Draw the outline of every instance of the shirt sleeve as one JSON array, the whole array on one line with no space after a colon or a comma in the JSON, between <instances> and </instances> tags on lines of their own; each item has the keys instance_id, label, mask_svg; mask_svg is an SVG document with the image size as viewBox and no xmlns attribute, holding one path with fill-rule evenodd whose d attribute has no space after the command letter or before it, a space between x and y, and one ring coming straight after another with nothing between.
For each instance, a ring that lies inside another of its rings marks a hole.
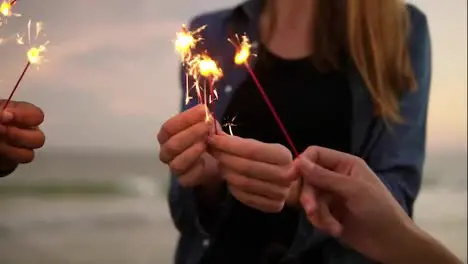
<instances>
[{"instance_id":1,"label":"shirt sleeve","mask_svg":"<svg viewBox=\"0 0 468 264\"><path fill-rule=\"evenodd\" d=\"M409 215L412 216L414 201L420 189L422 179L423 167L425 158L426 130L428 104L431 79L431 44L429 31L426 16L415 8L413 8L409 10L412 17L412 25L410 37L410 55L417 86L417 90L413 92L409 92L403 95L400 102L400 112L404 121L400 124L391 124L385 127L370 155L368 162L371 167ZM418 11L419 15L411 14Z\"/></svg>"}]
</instances>

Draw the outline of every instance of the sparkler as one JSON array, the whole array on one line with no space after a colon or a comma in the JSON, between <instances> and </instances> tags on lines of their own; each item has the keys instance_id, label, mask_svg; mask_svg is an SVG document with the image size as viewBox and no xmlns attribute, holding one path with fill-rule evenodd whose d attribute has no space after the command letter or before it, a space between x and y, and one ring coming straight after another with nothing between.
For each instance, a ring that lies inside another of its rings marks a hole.
<instances>
[{"instance_id":1,"label":"sparkler","mask_svg":"<svg viewBox=\"0 0 468 264\"><path fill-rule=\"evenodd\" d=\"M188 104L191 99L190 94L190 88L194 88L197 94L199 103L205 104L206 114L206 122L210 121L212 117L216 120L214 111L212 109L212 116L210 113L209 105L213 105L218 96L215 87L215 83L223 76L223 72L214 60L210 58L207 53L196 54L194 50L199 42L204 39L199 35L206 27L206 25L191 31L188 30L184 24L180 32L176 33L175 48L181 57L182 64L186 71L185 75L186 81L185 103ZM193 87L189 87L189 76L194 80ZM209 84L209 97L207 93L207 81ZM199 84L203 77L203 85ZM214 123L216 134L217 132L217 127Z\"/></svg>"},{"instance_id":2,"label":"sparkler","mask_svg":"<svg viewBox=\"0 0 468 264\"><path fill-rule=\"evenodd\" d=\"M237 119L237 114L236 116L234 116L231 120L227 122L222 125L223 127L227 127L231 136L233 136L234 135L233 131L233 127L235 127L238 125L235 122L236 117Z\"/></svg>"},{"instance_id":3,"label":"sparkler","mask_svg":"<svg viewBox=\"0 0 468 264\"><path fill-rule=\"evenodd\" d=\"M176 33L175 49L180 55L182 64L186 69L185 78L186 76L186 82L185 103L188 104L191 99L189 91L189 78L190 76L195 80L194 87L196 90L198 97L200 103L202 99L198 83L198 81L196 67L194 67L197 60L194 61L193 52L198 42L203 40L200 34L207 26L203 26L192 31L189 31L185 25L182 25L182 30Z\"/></svg>"},{"instance_id":4,"label":"sparkler","mask_svg":"<svg viewBox=\"0 0 468 264\"><path fill-rule=\"evenodd\" d=\"M8 1L4 0L3 1L0 5L0 27L7 21L7 17L15 16L17 17L21 16L21 14L13 13L12 11L12 7L16 4L17 0L12 0Z\"/></svg>"},{"instance_id":5,"label":"sparkler","mask_svg":"<svg viewBox=\"0 0 468 264\"><path fill-rule=\"evenodd\" d=\"M43 44L38 45L33 47L31 40L31 19L28 24L28 43L30 47L26 53L27 61L25 66L13 89L10 94L6 102L3 107L2 111L4 111L7 107L18 88L24 76L31 65L39 65L43 60L43 54L46 50L46 47L49 42L48 41ZM37 40L42 32L42 23L37 21L36 25L36 29L35 40ZM25 44L23 40L23 37L18 35L17 43L21 45Z\"/></svg>"},{"instance_id":6,"label":"sparkler","mask_svg":"<svg viewBox=\"0 0 468 264\"><path fill-rule=\"evenodd\" d=\"M237 65L242 65L246 68L250 75L263 98L273 116L285 137L293 152L296 157L299 157L299 153L292 140L287 130L282 122L269 98L249 64L248 61L251 56L255 56L255 54L252 54L251 51L252 46L248 37L244 34L240 39L236 34L237 42L238 43L234 43L230 38L229 41L236 47L237 51L234 58L234 63Z\"/></svg>"},{"instance_id":7,"label":"sparkler","mask_svg":"<svg viewBox=\"0 0 468 264\"><path fill-rule=\"evenodd\" d=\"M205 100L204 100L207 111L206 116L208 121L210 120L211 116L208 111L209 109L208 105L213 104L212 114L214 119L216 119L214 108L215 106L214 102L217 98L217 94L215 92L215 87L214 89L215 82L219 80L223 75L223 73L216 63L216 62L206 55L202 55L200 60L198 64L200 71L200 75L207 79L209 82L209 87L210 97L207 101L207 96L206 85L204 86L204 90ZM217 127L215 122L215 133L217 133Z\"/></svg>"}]
</instances>

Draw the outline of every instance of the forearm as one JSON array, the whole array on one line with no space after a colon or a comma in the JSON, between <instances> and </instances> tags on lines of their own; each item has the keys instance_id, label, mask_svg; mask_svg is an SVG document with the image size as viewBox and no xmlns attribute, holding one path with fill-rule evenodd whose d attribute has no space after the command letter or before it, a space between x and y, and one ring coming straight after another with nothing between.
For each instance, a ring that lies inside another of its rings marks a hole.
<instances>
[{"instance_id":1,"label":"forearm","mask_svg":"<svg viewBox=\"0 0 468 264\"><path fill-rule=\"evenodd\" d=\"M385 264L411 264L416 263L437 264L441 263L448 264L460 264L463 262L460 260L443 245L420 228L413 224L408 224L400 239L394 243L395 247L394 246L389 254L382 263Z\"/></svg>"}]
</instances>

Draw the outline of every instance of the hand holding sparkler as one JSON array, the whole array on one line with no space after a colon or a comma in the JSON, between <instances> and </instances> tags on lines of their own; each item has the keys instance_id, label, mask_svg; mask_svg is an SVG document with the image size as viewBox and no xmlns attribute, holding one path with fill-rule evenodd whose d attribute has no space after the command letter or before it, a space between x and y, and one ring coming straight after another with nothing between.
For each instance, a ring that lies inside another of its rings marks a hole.
<instances>
[{"instance_id":1,"label":"hand holding sparkler","mask_svg":"<svg viewBox=\"0 0 468 264\"><path fill-rule=\"evenodd\" d=\"M11 101L7 109L1 113L0 134L0 172L12 171L17 165L31 162L34 157L34 150L42 147L45 141L44 133L37 127L43 123L44 115L41 109L31 104L22 102L15 102ZM7 103L3 99L0 103L4 107Z\"/></svg>"},{"instance_id":2,"label":"hand holding sparkler","mask_svg":"<svg viewBox=\"0 0 468 264\"><path fill-rule=\"evenodd\" d=\"M203 106L199 105L175 116L163 124L157 136L160 147L160 160L169 166L171 170L176 176L180 184L185 187L208 186L216 185L222 181L219 176L217 162L206 151L206 140L208 136L212 131L211 121L207 123L205 120L205 111Z\"/></svg>"},{"instance_id":3,"label":"hand holding sparkler","mask_svg":"<svg viewBox=\"0 0 468 264\"><path fill-rule=\"evenodd\" d=\"M286 203L291 185L296 178L297 173L293 173L292 166L293 159L290 151L285 147L279 144L269 144L251 139L246 139L234 136L224 135L211 135L208 140L210 148L210 152L219 163L221 174L226 181L231 194L238 200L248 206L267 213L276 213L281 211Z\"/></svg>"}]
</instances>

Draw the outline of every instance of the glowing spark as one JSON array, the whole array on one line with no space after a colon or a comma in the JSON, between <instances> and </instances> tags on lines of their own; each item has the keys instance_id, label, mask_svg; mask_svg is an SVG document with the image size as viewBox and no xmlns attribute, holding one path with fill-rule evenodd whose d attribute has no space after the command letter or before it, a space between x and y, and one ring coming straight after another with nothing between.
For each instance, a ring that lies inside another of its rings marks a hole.
<instances>
[{"instance_id":1,"label":"glowing spark","mask_svg":"<svg viewBox=\"0 0 468 264\"><path fill-rule=\"evenodd\" d=\"M252 49L252 45L250 41L246 35L241 36L241 39L237 34L236 37L238 43L235 43L230 39L227 40L230 42L236 47L237 51L234 57L234 61L236 65L241 65L247 63L249 58L252 56L256 56L256 54L252 54L251 49Z\"/></svg>"},{"instance_id":2,"label":"glowing spark","mask_svg":"<svg viewBox=\"0 0 468 264\"><path fill-rule=\"evenodd\" d=\"M234 135L233 131L233 127L234 127L238 126L234 123L236 118L237 118L237 115L233 117L230 121L225 123L224 125L223 123L223 127L227 127L229 131L230 135Z\"/></svg>"},{"instance_id":3,"label":"glowing spark","mask_svg":"<svg viewBox=\"0 0 468 264\"><path fill-rule=\"evenodd\" d=\"M4 1L0 6L0 12L3 16L8 17L6 16L10 16L12 15L12 11L11 10L12 6L10 2L8 2Z\"/></svg>"},{"instance_id":4,"label":"glowing spark","mask_svg":"<svg viewBox=\"0 0 468 264\"><path fill-rule=\"evenodd\" d=\"M43 53L47 50L46 46L48 45L49 41L47 41L43 44L33 45L32 42L36 42L42 34L43 28L43 23L41 22L36 22L35 27L35 33L34 40L32 40L31 35L31 19L28 23L28 46L30 47L26 53L27 57L29 63L37 65L43 63L44 59ZM18 34L17 39L17 43L21 45L25 45L24 37Z\"/></svg>"},{"instance_id":5,"label":"glowing spark","mask_svg":"<svg viewBox=\"0 0 468 264\"><path fill-rule=\"evenodd\" d=\"M190 32L185 25L182 25L181 31L176 33L175 49L179 54L181 58L182 63L185 67L192 64L191 60L192 60L193 49L195 48L197 43L203 40L200 34L206 27L206 25L196 29ZM191 76L196 80L197 76L194 76L194 72L190 73L188 69L185 78L186 83L185 92L185 102L187 105L192 98L189 92L189 76ZM198 85L197 81L195 81L194 86L196 89L200 101L201 95Z\"/></svg>"},{"instance_id":6,"label":"glowing spark","mask_svg":"<svg viewBox=\"0 0 468 264\"><path fill-rule=\"evenodd\" d=\"M199 72L201 76L211 79L212 81L216 81L220 79L223 75L223 73L214 60L212 60L209 56L205 55L202 55L198 65L199 69Z\"/></svg>"},{"instance_id":7,"label":"glowing spark","mask_svg":"<svg viewBox=\"0 0 468 264\"><path fill-rule=\"evenodd\" d=\"M34 47L28 50L27 55L28 59L31 64L37 64L41 62L43 58L44 57L40 54L45 51L45 46L42 46L42 45L38 47Z\"/></svg>"},{"instance_id":8,"label":"glowing spark","mask_svg":"<svg viewBox=\"0 0 468 264\"><path fill-rule=\"evenodd\" d=\"M12 7L15 5L16 1L17 0L12 0L8 1L4 0L3 1L0 5L0 27L4 24L6 24L7 20L7 19L5 18L14 16L17 17L21 16L21 14L13 13L12 11ZM3 20L2 18L3 16Z\"/></svg>"},{"instance_id":9,"label":"glowing spark","mask_svg":"<svg viewBox=\"0 0 468 264\"><path fill-rule=\"evenodd\" d=\"M176 33L175 47L176 51L180 54L181 58L181 60L185 63L192 58L192 51L195 47L197 43L203 40L199 35L206 27L206 25L196 29L192 31L189 31L185 25L182 25L182 29L181 31Z\"/></svg>"}]
</instances>

